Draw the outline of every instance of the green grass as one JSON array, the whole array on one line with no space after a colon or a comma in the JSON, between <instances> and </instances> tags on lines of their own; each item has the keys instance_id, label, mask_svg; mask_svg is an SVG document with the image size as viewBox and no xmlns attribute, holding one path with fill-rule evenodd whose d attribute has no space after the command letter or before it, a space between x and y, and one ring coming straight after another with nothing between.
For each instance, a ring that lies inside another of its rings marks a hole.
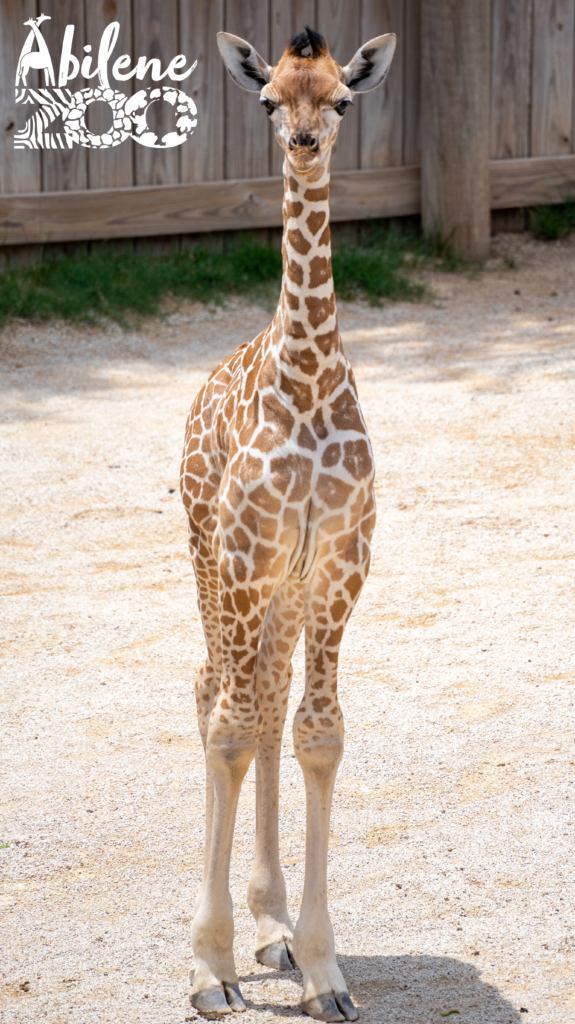
<instances>
[{"instance_id":1,"label":"green grass","mask_svg":"<svg viewBox=\"0 0 575 1024\"><path fill-rule=\"evenodd\" d=\"M9 268L0 275L0 324L11 318L43 320L56 317L72 321L96 321L106 316L125 325L131 318L159 314L163 298L170 296L217 303L232 292L252 292L281 277L281 256L270 249L256 246L246 240L226 255L197 249L194 253L176 253L163 257L104 247L74 256L49 257L29 268Z\"/></svg>"},{"instance_id":2,"label":"green grass","mask_svg":"<svg viewBox=\"0 0 575 1024\"><path fill-rule=\"evenodd\" d=\"M411 281L407 273L413 248L412 236L400 233L394 228L373 227L366 230L360 244L333 249L332 262L334 282L337 295L344 299L352 299L361 296L366 297L373 305L385 299L417 299L422 297L425 291L424 287Z\"/></svg>"},{"instance_id":3,"label":"green grass","mask_svg":"<svg viewBox=\"0 0 575 1024\"><path fill-rule=\"evenodd\" d=\"M544 205L533 208L529 212L529 227L536 238L544 240L553 240L560 239L575 230L575 198L567 198L564 203L555 205Z\"/></svg>"},{"instance_id":4,"label":"green grass","mask_svg":"<svg viewBox=\"0 0 575 1024\"><path fill-rule=\"evenodd\" d=\"M46 320L52 318L81 322L95 322L108 317L126 327L143 316L160 314L166 299L190 299L218 305L235 292L266 301L277 300L282 268L281 255L270 248L244 240L223 252L208 251L201 248L160 257L134 251L103 246L72 256L47 256L35 265L25 268L7 267L0 275L0 324L12 319ZM340 298L352 299L362 295L374 304L386 299L420 299L425 293L425 287L410 280L409 269L425 263L451 271L465 265L441 236L426 237L416 232L406 234L389 227L364 227L361 244L334 249L333 269L336 292Z\"/></svg>"}]
</instances>

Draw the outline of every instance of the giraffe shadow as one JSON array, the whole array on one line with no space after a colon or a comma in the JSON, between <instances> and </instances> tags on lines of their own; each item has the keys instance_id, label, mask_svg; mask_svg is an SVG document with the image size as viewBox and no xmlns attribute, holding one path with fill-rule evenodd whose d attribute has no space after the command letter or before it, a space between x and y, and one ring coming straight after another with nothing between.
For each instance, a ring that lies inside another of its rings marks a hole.
<instances>
[{"instance_id":1,"label":"giraffe shadow","mask_svg":"<svg viewBox=\"0 0 575 1024\"><path fill-rule=\"evenodd\" d=\"M390 956L353 956L339 955L338 962L360 1015L360 1024L434 1024L444 1016L447 1021L459 1021L463 1024L476 1024L480 1020L488 1024L518 1024L526 1019L493 985L483 980L479 967L449 956L412 955ZM282 976L278 971L264 974L246 975L240 979L246 1004L253 1010L271 1010L279 1017L305 1017L297 1005L287 1006L264 998L261 1002L254 991L250 999L250 985L265 980L279 980ZM286 973L282 977L301 983L301 972Z\"/></svg>"}]
</instances>

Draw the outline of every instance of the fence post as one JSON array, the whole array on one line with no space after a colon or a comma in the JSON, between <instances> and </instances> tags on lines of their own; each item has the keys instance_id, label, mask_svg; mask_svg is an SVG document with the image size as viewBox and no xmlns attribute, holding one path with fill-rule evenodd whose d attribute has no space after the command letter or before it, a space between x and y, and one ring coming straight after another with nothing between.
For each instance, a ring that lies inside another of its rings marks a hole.
<instances>
[{"instance_id":1,"label":"fence post","mask_svg":"<svg viewBox=\"0 0 575 1024\"><path fill-rule=\"evenodd\" d=\"M489 146L490 20L490 0L423 0L421 16L421 130L422 218L424 230L441 232L444 237L451 236L455 250L475 259L485 259L489 253L490 219Z\"/></svg>"}]
</instances>

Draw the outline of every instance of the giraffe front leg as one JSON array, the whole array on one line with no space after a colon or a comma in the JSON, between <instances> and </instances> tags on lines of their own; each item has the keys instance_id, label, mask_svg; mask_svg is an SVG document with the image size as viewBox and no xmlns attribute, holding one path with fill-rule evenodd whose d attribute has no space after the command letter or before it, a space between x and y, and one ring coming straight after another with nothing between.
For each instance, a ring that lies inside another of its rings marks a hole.
<instances>
[{"instance_id":1,"label":"giraffe front leg","mask_svg":"<svg viewBox=\"0 0 575 1024\"><path fill-rule=\"evenodd\" d=\"M257 940L255 954L257 961L273 969L290 970L295 966L291 943L294 929L287 908L285 881L280 867L278 829L280 753L292 673L291 659L303 626L303 602L301 585L290 581L283 584L275 594L268 611L257 663L257 687L259 704L263 719L262 732L256 757L256 837L254 861L248 888L248 904L257 924Z\"/></svg>"},{"instance_id":2,"label":"giraffe front leg","mask_svg":"<svg viewBox=\"0 0 575 1024\"><path fill-rule=\"evenodd\" d=\"M313 1018L323 1021L357 1020L358 1015L336 960L334 936L327 905L327 866L330 811L336 773L342 756L344 732L343 719L337 696L337 662L343 630L359 591L360 574L356 573L354 585L346 589L343 573L337 582L319 569L309 586L304 588L306 628L306 684L304 696L294 719L294 748L305 778L307 820L305 878L301 909L293 939L293 950L303 974L302 1010Z\"/></svg>"},{"instance_id":3,"label":"giraffe front leg","mask_svg":"<svg viewBox=\"0 0 575 1024\"><path fill-rule=\"evenodd\" d=\"M237 806L242 782L256 751L261 729L261 721L256 692L255 656L266 608L251 615L248 622L241 617L220 613L222 649L222 671L221 684L209 720L206 743L206 759L213 778L213 807L207 869L201 898L192 923L191 935L195 959L191 1003L205 1017L212 1018L235 1011L245 1010L235 969L233 953L233 911L229 888L230 859ZM222 588L221 601L226 610L229 595Z\"/></svg>"}]
</instances>

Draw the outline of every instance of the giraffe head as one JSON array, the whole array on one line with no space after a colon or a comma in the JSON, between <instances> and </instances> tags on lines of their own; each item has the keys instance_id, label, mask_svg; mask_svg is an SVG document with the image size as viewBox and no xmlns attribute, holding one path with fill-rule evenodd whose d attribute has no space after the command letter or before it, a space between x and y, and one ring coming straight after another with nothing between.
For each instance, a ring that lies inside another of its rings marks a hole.
<instances>
[{"instance_id":1,"label":"giraffe head","mask_svg":"<svg viewBox=\"0 0 575 1024\"><path fill-rule=\"evenodd\" d=\"M308 174L328 157L337 136L341 121L356 92L370 91L383 82L392 60L396 41L396 34L386 34L370 40L360 48L344 68L331 57L324 38L308 27L305 32L291 39L278 64L271 68L249 43L236 36L222 32L218 33L218 45L225 64L234 81L244 89L260 93L260 103L272 121L277 141L285 152L289 162L298 173Z\"/></svg>"}]
</instances>

